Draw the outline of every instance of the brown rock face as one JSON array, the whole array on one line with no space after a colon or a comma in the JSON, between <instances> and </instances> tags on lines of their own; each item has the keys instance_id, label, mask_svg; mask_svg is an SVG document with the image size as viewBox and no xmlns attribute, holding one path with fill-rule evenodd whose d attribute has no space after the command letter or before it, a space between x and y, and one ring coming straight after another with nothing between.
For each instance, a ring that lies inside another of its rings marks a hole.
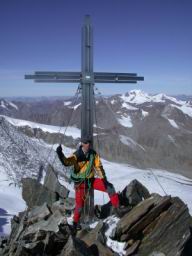
<instances>
[{"instance_id":1,"label":"brown rock face","mask_svg":"<svg viewBox=\"0 0 192 256\"><path fill-rule=\"evenodd\" d=\"M127 251L127 255L133 255L128 253L133 251L139 255L143 256L148 255L153 252L164 253L164 255L169 256L181 255L184 248L184 244L186 243L190 236L190 217L187 206L177 197L173 198L169 196L161 197L157 195L153 195L153 196L145 200L135 207L121 219L118 223L115 231L113 236L120 241L126 242L125 248Z\"/></svg>"}]
</instances>

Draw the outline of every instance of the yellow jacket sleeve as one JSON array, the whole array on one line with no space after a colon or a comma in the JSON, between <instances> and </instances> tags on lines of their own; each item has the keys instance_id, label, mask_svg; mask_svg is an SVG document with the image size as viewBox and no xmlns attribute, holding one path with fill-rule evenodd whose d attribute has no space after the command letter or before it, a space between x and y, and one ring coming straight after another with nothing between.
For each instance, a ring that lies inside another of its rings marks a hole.
<instances>
[{"instance_id":1,"label":"yellow jacket sleeve","mask_svg":"<svg viewBox=\"0 0 192 256\"><path fill-rule=\"evenodd\" d=\"M63 156L62 161L65 166L71 166L76 164L77 163L77 159L75 155L74 154L72 155L73 156L67 157L63 154Z\"/></svg>"},{"instance_id":2,"label":"yellow jacket sleeve","mask_svg":"<svg viewBox=\"0 0 192 256\"><path fill-rule=\"evenodd\" d=\"M100 158L98 154L95 155L94 163L94 167L96 170L100 178L105 178L106 177L105 172L102 165Z\"/></svg>"}]
</instances>

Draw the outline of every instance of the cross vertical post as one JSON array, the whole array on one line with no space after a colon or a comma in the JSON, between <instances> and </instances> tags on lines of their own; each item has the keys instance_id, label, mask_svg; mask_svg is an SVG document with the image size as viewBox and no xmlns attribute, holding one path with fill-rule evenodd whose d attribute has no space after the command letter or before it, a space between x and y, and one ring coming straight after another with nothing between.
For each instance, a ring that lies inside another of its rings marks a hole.
<instances>
[{"instance_id":1,"label":"cross vertical post","mask_svg":"<svg viewBox=\"0 0 192 256\"><path fill-rule=\"evenodd\" d=\"M81 83L82 94L81 111L81 139L85 138L87 137L91 139L91 146L93 146L93 107L94 87L93 60L93 33L91 24L90 20L90 16L85 16L84 24L82 28L82 37L81 62L82 60L81 67L81 72L82 76ZM94 191L92 188L88 188L82 217L86 223L87 222L93 219L94 215Z\"/></svg>"},{"instance_id":2,"label":"cross vertical post","mask_svg":"<svg viewBox=\"0 0 192 256\"><path fill-rule=\"evenodd\" d=\"M90 21L90 16L86 15L85 18L84 24L82 28L82 64L81 71L82 77L81 82L82 96L81 117L81 138L89 137L91 140L93 146L93 102L94 88L93 90L94 84L93 63L93 36L92 27Z\"/></svg>"}]
</instances>

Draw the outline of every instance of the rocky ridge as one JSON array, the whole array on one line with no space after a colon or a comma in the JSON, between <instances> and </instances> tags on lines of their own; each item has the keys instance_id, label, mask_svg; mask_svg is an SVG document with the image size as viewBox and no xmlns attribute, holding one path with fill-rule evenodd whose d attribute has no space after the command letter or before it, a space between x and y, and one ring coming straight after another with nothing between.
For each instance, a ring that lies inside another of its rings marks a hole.
<instances>
[{"instance_id":1,"label":"rocky ridge","mask_svg":"<svg viewBox=\"0 0 192 256\"><path fill-rule=\"evenodd\" d=\"M81 231L76 232L68 222L74 208L74 201L68 197L67 189L58 184L57 175L54 174L54 170L50 167L49 172L46 176L44 185L39 184L37 180L27 179L23 179L22 183L29 185L23 187L23 194L29 196L25 197L26 203L29 207L23 212L13 218L12 223L12 231L9 238L3 240L1 244L0 255L5 256L26 256L37 255L52 256L56 255L61 256L101 255L105 256L120 255L133 255L144 256L151 255L172 256L179 255L186 256L191 255L191 229L190 225L191 219L186 205L178 197L165 196L163 197L157 194L150 195L147 189L140 183L136 180L132 181L119 195L121 203L121 210L122 216L117 219L114 215L113 209L109 203L101 207L101 211L105 211L105 218L96 222L95 228L84 224ZM123 250L119 251L110 246L112 244L118 246L123 246ZM37 196L31 197L34 193ZM109 241L114 241L110 244ZM53 185L57 183L57 186Z\"/></svg>"}]
</instances>

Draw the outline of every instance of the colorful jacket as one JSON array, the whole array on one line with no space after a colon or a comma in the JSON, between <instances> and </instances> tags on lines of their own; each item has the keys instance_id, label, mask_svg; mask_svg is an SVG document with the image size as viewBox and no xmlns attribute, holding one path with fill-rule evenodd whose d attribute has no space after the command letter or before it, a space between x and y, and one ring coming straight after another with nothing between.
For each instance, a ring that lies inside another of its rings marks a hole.
<instances>
[{"instance_id":1,"label":"colorful jacket","mask_svg":"<svg viewBox=\"0 0 192 256\"><path fill-rule=\"evenodd\" d=\"M81 173L81 174L85 173L89 164L91 153L94 157L94 158L91 170L89 176L85 178L93 178L96 170L96 172L100 178L105 178L105 172L102 165L99 155L92 149L90 149L88 153L85 155L82 149L82 146L80 146L78 150L73 153L72 156L66 158L64 154L62 158L61 159L62 163L66 166L74 166L74 172L77 173Z\"/></svg>"}]
</instances>

